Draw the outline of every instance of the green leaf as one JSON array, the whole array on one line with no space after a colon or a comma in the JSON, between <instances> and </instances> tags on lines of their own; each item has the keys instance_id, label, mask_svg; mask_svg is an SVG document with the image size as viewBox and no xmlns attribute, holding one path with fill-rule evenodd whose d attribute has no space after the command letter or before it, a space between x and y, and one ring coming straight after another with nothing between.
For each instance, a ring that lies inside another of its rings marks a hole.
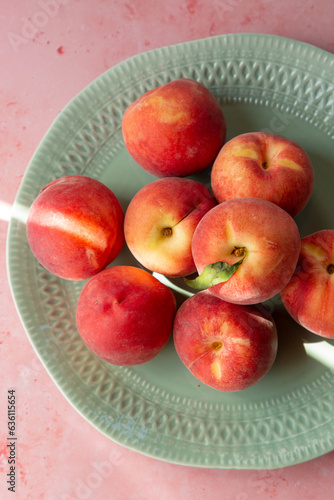
<instances>
[{"instance_id":1,"label":"green leaf","mask_svg":"<svg viewBox=\"0 0 334 500\"><path fill-rule=\"evenodd\" d=\"M198 277L194 279L190 279L184 278L185 282L192 288L202 290L226 281L229 280L239 267L243 261L243 258L241 260L231 265L225 262L219 262L212 264L207 265L203 271Z\"/></svg>"}]
</instances>

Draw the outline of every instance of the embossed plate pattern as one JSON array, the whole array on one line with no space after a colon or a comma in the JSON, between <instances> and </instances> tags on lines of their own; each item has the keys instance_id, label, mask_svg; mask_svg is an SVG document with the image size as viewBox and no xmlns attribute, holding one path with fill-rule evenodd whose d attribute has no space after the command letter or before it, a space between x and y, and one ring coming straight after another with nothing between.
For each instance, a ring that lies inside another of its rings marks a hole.
<instances>
[{"instance_id":1,"label":"embossed plate pattern","mask_svg":"<svg viewBox=\"0 0 334 500\"><path fill-rule=\"evenodd\" d=\"M28 208L42 187L52 179L71 174L83 174L98 178L113 190L125 209L134 193L154 178L137 166L125 150L121 133L121 121L125 108L145 91L176 78L187 77L200 81L210 89L219 100L226 116L229 137L252 130L266 130L284 135L300 143L309 153L315 169L315 188L309 203L297 220L302 236L321 229L334 228L332 202L334 141L334 56L307 44L274 36L254 34L220 36L158 49L135 56L113 67L94 81L68 104L52 125L31 160L17 195L8 232L7 261L10 284L17 309L30 341L53 380L79 413L105 435L125 446L147 455L171 462L203 467L261 469L278 468L309 460L334 449L334 367L333 342L320 339L298 327L286 314L277 296L267 304L274 316L279 330L279 352L273 368L257 385L238 393L224 394L202 385L183 367L175 352L172 340L155 359L144 365L130 368L114 367L98 359L83 345L75 325L75 306L83 283L68 282L51 275L38 264L28 248L25 231L25 220ZM137 265L128 250L124 249L114 264ZM210 176L207 172L197 178L208 184Z\"/></svg>"}]
</instances>

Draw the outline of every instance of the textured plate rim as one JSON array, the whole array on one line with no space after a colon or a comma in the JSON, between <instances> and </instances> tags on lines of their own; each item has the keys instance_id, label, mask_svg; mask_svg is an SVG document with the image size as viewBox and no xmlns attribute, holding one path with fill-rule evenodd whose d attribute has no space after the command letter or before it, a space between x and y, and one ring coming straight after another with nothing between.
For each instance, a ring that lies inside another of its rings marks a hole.
<instances>
[{"instance_id":1,"label":"textured plate rim","mask_svg":"<svg viewBox=\"0 0 334 500\"><path fill-rule=\"evenodd\" d=\"M118 68L122 71L127 66L138 67L143 60L151 55L157 58L163 56L166 51L187 51L199 45L203 45L207 43L225 43L229 40L235 40L237 44L248 38L255 40L260 38L268 40L275 44L296 47L310 55L316 56L317 60L321 60L328 63L328 76L333 75L334 59L333 55L323 50L306 43L272 35L264 35L256 33L220 35L209 38L196 40L151 50L144 53L135 55L111 68L94 80L67 104L49 128L33 156L24 175L14 203L14 213L21 201L21 194L29 180L29 176L39 155L43 155L43 149L48 146L48 138L55 126L60 126L63 120L66 120L67 113L80 102L81 98L93 90L101 79L113 74ZM32 345L43 365L64 396L77 411L97 429L108 437L133 450L138 451L142 454L170 462L185 465L193 465L197 467L218 468L256 469L275 468L291 465L315 458L333 449L333 440L330 446L327 442L321 449L315 449L307 453L305 457L298 460L291 458L291 463L273 464L270 460L266 463L253 467L242 463L231 464L189 463L183 459L166 459L157 453L150 453L128 444L124 444L121 440L117 440L89 418L73 399L67 395L67 383L56 379L49 369L48 364L36 347L30 335L22 308L18 306L17 295L11 277L11 264L9 254L11 239L12 219L9 224L6 253L6 259L10 288L18 314Z\"/></svg>"}]
</instances>

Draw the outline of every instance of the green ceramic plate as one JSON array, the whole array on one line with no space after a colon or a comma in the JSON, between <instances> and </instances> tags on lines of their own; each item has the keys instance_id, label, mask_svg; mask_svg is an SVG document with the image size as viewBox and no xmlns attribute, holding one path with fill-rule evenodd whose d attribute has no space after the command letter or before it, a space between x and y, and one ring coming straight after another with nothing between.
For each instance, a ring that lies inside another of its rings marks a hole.
<instances>
[{"instance_id":1,"label":"green ceramic plate","mask_svg":"<svg viewBox=\"0 0 334 500\"><path fill-rule=\"evenodd\" d=\"M283 467L308 460L334 449L334 342L322 340L299 327L285 313L277 296L267 304L274 315L279 331L279 350L277 360L268 374L253 387L238 393L222 393L200 384L179 361L171 341L156 358L144 365L128 368L110 366L98 359L83 345L75 325L75 307L83 283L68 282L51 275L38 264L28 248L25 230L25 220L28 208L42 187L52 179L71 174L84 174L99 179L113 190L125 209L134 193L154 178L142 170L129 156L122 141L121 128L122 115L129 104L149 89L180 77L188 77L202 82L216 95L224 111L228 126L228 138L247 131L266 130L289 137L307 150L315 168L315 186L310 202L297 219L302 237L319 229L334 228L333 196L334 176L334 56L309 45L278 37L256 34L232 34L172 46L150 51L128 59L104 73L72 100L54 122L30 162L16 198L8 235L8 264L9 280L17 309L32 345L55 383L80 414L105 435L131 449L168 462L213 468L264 469ZM138 265L125 248L115 264ZM209 185L209 172L198 178Z\"/></svg>"}]
</instances>

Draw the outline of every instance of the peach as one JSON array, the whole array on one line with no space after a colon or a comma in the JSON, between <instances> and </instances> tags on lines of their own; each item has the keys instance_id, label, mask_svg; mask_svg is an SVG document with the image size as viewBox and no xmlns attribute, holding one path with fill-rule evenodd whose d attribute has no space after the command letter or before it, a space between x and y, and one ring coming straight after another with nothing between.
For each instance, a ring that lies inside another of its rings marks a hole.
<instances>
[{"instance_id":1,"label":"peach","mask_svg":"<svg viewBox=\"0 0 334 500\"><path fill-rule=\"evenodd\" d=\"M284 306L293 319L308 330L322 337L333 339L334 334L334 230L320 230L301 239L301 249L298 264L295 272L289 283L281 292L281 298Z\"/></svg>"},{"instance_id":2,"label":"peach","mask_svg":"<svg viewBox=\"0 0 334 500\"><path fill-rule=\"evenodd\" d=\"M188 176L199 172L211 166L218 153L225 141L226 133L226 125L225 118L218 102L211 92L202 84L193 80L180 78L146 92L127 108L123 116L122 127L124 142L129 153L140 166L152 174L159 177L172 176Z\"/></svg>"},{"instance_id":3,"label":"peach","mask_svg":"<svg viewBox=\"0 0 334 500\"><path fill-rule=\"evenodd\" d=\"M284 137L268 133L256 132L242 134L233 138L223 146L214 163L211 174L211 183L213 192L218 202L240 197L252 197L263 198L276 204L285 210L293 217L300 213L309 200L313 188L314 176L312 164L306 152L296 143Z\"/></svg>"},{"instance_id":4,"label":"peach","mask_svg":"<svg viewBox=\"0 0 334 500\"><path fill-rule=\"evenodd\" d=\"M131 266L113 266L102 271L88 281L82 290L77 304L76 315L77 328L84 342L99 358L112 364L126 366L142 364L152 359L163 349L171 335L173 322L176 310L176 303L174 295L169 288L162 284L147 271Z\"/></svg>"},{"instance_id":5,"label":"peach","mask_svg":"<svg viewBox=\"0 0 334 500\"><path fill-rule=\"evenodd\" d=\"M216 202L209 190L201 183L193 180L174 177L169 177L151 182L138 191L129 204L125 215L124 230L126 242L131 252L140 263L148 269L169 276L185 276L196 271L191 248L192 236L199 221L212 207L216 206Z\"/></svg>"},{"instance_id":6,"label":"peach","mask_svg":"<svg viewBox=\"0 0 334 500\"><path fill-rule=\"evenodd\" d=\"M229 302L244 304L255 304L269 299L281 291L291 278L295 269L298 259L300 247L300 237L297 225L292 217L277 205L262 199L245 197L226 201L211 209L200 221L194 233L192 244L192 251L197 270L200 276L194 280L188 281L193 287L202 288L208 288L211 293Z\"/></svg>"},{"instance_id":7,"label":"peach","mask_svg":"<svg viewBox=\"0 0 334 500\"><path fill-rule=\"evenodd\" d=\"M223 391L236 391L243 390L257 383L269 370L273 365L277 352L277 333L275 323L270 315L265 316L255 306L234 304L224 301L206 291L201 291L185 301L178 310L175 317L173 330L174 344L181 361L198 380L211 387Z\"/></svg>"},{"instance_id":8,"label":"peach","mask_svg":"<svg viewBox=\"0 0 334 500\"><path fill-rule=\"evenodd\" d=\"M89 177L77 175L58 178L43 188L30 207L27 222L27 236L29 245L36 259L50 272L62 278L72 280L84 280L89 278L111 263L121 251L124 243L123 223L124 219L124 213L116 196L109 188L99 181Z\"/></svg>"}]
</instances>

